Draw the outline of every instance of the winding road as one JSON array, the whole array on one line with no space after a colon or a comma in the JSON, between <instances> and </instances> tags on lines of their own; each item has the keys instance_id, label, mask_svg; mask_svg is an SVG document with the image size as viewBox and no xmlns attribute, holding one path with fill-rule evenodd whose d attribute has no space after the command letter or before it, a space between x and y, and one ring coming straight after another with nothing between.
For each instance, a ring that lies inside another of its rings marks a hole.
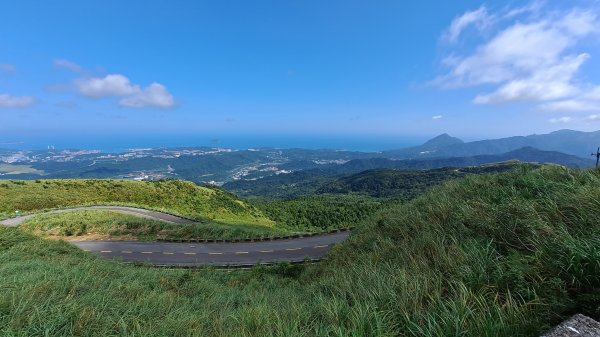
<instances>
[{"instance_id":1,"label":"winding road","mask_svg":"<svg viewBox=\"0 0 600 337\"><path fill-rule=\"evenodd\" d=\"M159 266L176 266L185 267L205 265L224 266L249 266L259 264L269 264L279 262L300 262L306 260L319 260L326 254L333 245L342 241L348 237L349 233L347 231L302 238L253 242L225 243L176 243L154 242L120 241L70 241L74 244L85 251L89 251L103 257L119 259L126 262L135 262L148 263Z\"/></svg>"},{"instance_id":2,"label":"winding road","mask_svg":"<svg viewBox=\"0 0 600 337\"><path fill-rule=\"evenodd\" d=\"M117 206L84 206L82 207L76 207L64 209L54 210L42 213L31 214L15 217L0 221L0 225L9 226L16 226L30 218L42 214L63 213L68 212L88 210L107 210L150 219L159 220L170 223L183 224L190 224L195 222L192 220L169 214L140 208Z\"/></svg>"},{"instance_id":3,"label":"winding road","mask_svg":"<svg viewBox=\"0 0 600 337\"><path fill-rule=\"evenodd\" d=\"M323 258L332 246L345 240L349 235L348 230L333 233L290 239L279 239L266 241L226 243L182 243L127 241L69 241L83 250L105 258L116 259L124 262L135 263L145 263L160 266L190 267L207 265L218 266L231 266L242 267L260 264L270 264L280 262L299 262L307 260L315 261ZM16 226L28 219L39 214L58 213L86 210L108 210L132 215L150 219L154 219L183 225L193 223L191 220L164 213L139 208L116 206L88 206L50 211L45 213L31 214L0 221L0 225L9 226Z\"/></svg>"}]
</instances>

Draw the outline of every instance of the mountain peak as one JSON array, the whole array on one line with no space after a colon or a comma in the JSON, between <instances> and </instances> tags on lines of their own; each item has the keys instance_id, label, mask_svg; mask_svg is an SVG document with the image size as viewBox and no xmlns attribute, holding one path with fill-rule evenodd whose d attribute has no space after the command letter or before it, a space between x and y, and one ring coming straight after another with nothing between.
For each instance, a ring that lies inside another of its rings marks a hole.
<instances>
[{"instance_id":1,"label":"mountain peak","mask_svg":"<svg viewBox=\"0 0 600 337\"><path fill-rule=\"evenodd\" d=\"M548 133L552 135L563 134L570 134L581 133L581 132L569 129L559 129L561 130L557 130L550 133Z\"/></svg>"},{"instance_id":2,"label":"mountain peak","mask_svg":"<svg viewBox=\"0 0 600 337\"><path fill-rule=\"evenodd\" d=\"M446 133L444 133L431 139L426 142L421 146L423 147L432 148L436 148L453 145L458 144L462 144L463 142L461 139L454 137L451 136Z\"/></svg>"}]
</instances>

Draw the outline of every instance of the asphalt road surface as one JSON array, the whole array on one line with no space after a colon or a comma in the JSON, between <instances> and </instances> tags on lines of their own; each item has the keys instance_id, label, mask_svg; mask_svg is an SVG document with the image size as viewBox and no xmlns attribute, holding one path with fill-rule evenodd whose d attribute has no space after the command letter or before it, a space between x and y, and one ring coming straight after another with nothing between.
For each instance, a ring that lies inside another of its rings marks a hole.
<instances>
[{"instance_id":1,"label":"asphalt road surface","mask_svg":"<svg viewBox=\"0 0 600 337\"><path fill-rule=\"evenodd\" d=\"M105 258L116 259L124 262L149 264L159 266L190 267L206 265L219 266L248 266L260 264L270 264L280 262L299 262L307 260L319 260L330 250L332 246L345 240L349 235L348 231L299 238L266 241L227 243L183 243L124 241L69 241L83 250ZM130 207L110 206L90 206L51 211L46 213L58 213L81 210L97 209L114 211L152 219L156 219L172 223L185 224L193 223L193 221L163 213ZM0 225L9 226L16 226L36 214L32 214L0 221Z\"/></svg>"},{"instance_id":2,"label":"asphalt road surface","mask_svg":"<svg viewBox=\"0 0 600 337\"><path fill-rule=\"evenodd\" d=\"M194 223L194 221L176 216L164 213L139 208L118 206L86 206L84 207L77 207L46 212L41 214L56 213L60 213L87 210L107 210L150 219L159 220L166 222L180 224L189 224ZM28 219L39 214L31 214L7 219L0 222L0 225L9 226L16 226Z\"/></svg>"},{"instance_id":3,"label":"asphalt road surface","mask_svg":"<svg viewBox=\"0 0 600 337\"><path fill-rule=\"evenodd\" d=\"M267 241L231 243L176 243L154 242L120 241L70 241L75 245L82 249L106 258L118 259L127 262L139 262L162 266L197 266L204 265L227 266L239 266L261 264L267 264L286 261L291 262L298 262L306 260L317 260L322 258L332 246L348 238L349 232L340 232L302 238Z\"/></svg>"}]
</instances>

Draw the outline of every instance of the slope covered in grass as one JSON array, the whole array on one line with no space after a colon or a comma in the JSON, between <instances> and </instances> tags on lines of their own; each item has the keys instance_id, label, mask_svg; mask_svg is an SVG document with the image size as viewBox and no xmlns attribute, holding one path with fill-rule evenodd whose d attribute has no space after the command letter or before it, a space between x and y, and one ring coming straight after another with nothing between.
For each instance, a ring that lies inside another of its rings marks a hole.
<instances>
[{"instance_id":1,"label":"slope covered in grass","mask_svg":"<svg viewBox=\"0 0 600 337\"><path fill-rule=\"evenodd\" d=\"M473 176L449 182L403 205L379 212L357 229L346 243L334 248L328 260L317 265L258 268L251 271L220 272L210 269L190 270L170 270L121 265L81 252L65 243L49 241L27 235L17 228L0 228L0 335L97 336L535 336L573 312L591 313L600 299L600 177L593 171L581 172L555 167L532 170L525 167L514 171L492 175Z\"/></svg>"},{"instance_id":2,"label":"slope covered in grass","mask_svg":"<svg viewBox=\"0 0 600 337\"><path fill-rule=\"evenodd\" d=\"M210 219L230 223L245 223L269 225L273 224L260 211L231 194L215 188L197 186L193 183L177 180L170 180L146 182L141 182L118 180L68 180L4 181L0 182L0 217L12 215L15 210L26 211L33 211L45 209L90 204L119 204L132 205L172 212L199 220Z\"/></svg>"},{"instance_id":3,"label":"slope covered in grass","mask_svg":"<svg viewBox=\"0 0 600 337\"><path fill-rule=\"evenodd\" d=\"M175 224L104 210L86 210L61 213L40 214L28 219L19 226L25 232L52 238L81 239L117 238L145 240L168 239L241 239L250 237L273 236L287 234L286 231L272 227L257 225L239 225L212 223Z\"/></svg>"},{"instance_id":4,"label":"slope covered in grass","mask_svg":"<svg viewBox=\"0 0 600 337\"><path fill-rule=\"evenodd\" d=\"M474 176L449 182L403 206L381 212L362 227L327 265L333 268L328 273L346 283L346 294L357 303L370 303L395 326L408 335L437 336L458 335L481 336L535 336L567 315L577 312L591 314L600 302L600 178L598 172L569 170L559 167L546 167L536 170L523 167L503 174Z\"/></svg>"},{"instance_id":5,"label":"slope covered in grass","mask_svg":"<svg viewBox=\"0 0 600 337\"><path fill-rule=\"evenodd\" d=\"M322 194L332 193L333 194L345 194L354 193L372 196L373 197L392 197L401 198L405 200L413 198L418 195L422 194L432 187L440 184L446 181L474 174L501 172L513 169L518 166L523 165L517 161L506 161L508 162L493 163L479 166L459 167L447 167L435 169L423 170L390 169L386 168L368 170L353 174L342 176L335 180L325 184L318 189L317 193ZM536 163L535 166L540 167Z\"/></svg>"}]
</instances>

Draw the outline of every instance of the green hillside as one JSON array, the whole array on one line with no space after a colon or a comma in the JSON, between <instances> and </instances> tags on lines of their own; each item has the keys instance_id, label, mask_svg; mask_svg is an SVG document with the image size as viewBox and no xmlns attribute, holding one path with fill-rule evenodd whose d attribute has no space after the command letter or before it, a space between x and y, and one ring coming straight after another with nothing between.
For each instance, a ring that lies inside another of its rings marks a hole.
<instances>
[{"instance_id":1,"label":"green hillside","mask_svg":"<svg viewBox=\"0 0 600 337\"><path fill-rule=\"evenodd\" d=\"M279 227L294 231L299 231L318 232L324 230L342 228L353 227L359 224L366 218L387 205L400 203L400 200L380 200L366 196L354 195L308 195L289 200L252 200L253 204L263 211L269 218L275 220Z\"/></svg>"},{"instance_id":2,"label":"green hillside","mask_svg":"<svg viewBox=\"0 0 600 337\"><path fill-rule=\"evenodd\" d=\"M426 190L444 181L465 176L466 174L458 169L450 168L443 169L423 170L378 169L365 171L358 173L342 177L323 186L316 193L327 193L340 194L355 193L369 195L375 197L400 197L408 199L422 193Z\"/></svg>"},{"instance_id":3,"label":"green hillside","mask_svg":"<svg viewBox=\"0 0 600 337\"><path fill-rule=\"evenodd\" d=\"M242 201L233 195L216 188L198 186L193 183L177 180L171 180L144 182L117 180L68 180L4 181L0 182L0 217L6 217L14 214L15 210L26 212L55 208L91 204L114 204L133 205L175 213L199 220L212 220L229 223L242 223L268 225L274 224L254 207Z\"/></svg>"},{"instance_id":4,"label":"green hillside","mask_svg":"<svg viewBox=\"0 0 600 337\"><path fill-rule=\"evenodd\" d=\"M261 267L248 271L221 272L212 269L174 270L122 265L80 251L64 242L49 241L25 234L18 228L0 228L0 336L401 336L538 336L549 327L575 312L591 314L600 301L600 179L597 172L548 167L535 170L524 167L510 172L487 175L474 175L450 181L407 203L380 211L358 227L348 241L334 248L328 260L315 265Z\"/></svg>"},{"instance_id":5,"label":"green hillside","mask_svg":"<svg viewBox=\"0 0 600 337\"><path fill-rule=\"evenodd\" d=\"M368 195L374 197L395 197L405 199L410 199L425 192L432 187L440 184L445 181L462 177L471 174L475 174L501 172L513 169L519 166L526 165L533 167L539 167L539 164L523 164L517 161L506 161L506 162L486 164L487 165L464 167L449 167L426 170L378 169L368 170L354 174L346 175L335 180L325 184L318 189L316 193L323 194L329 193L338 194L345 194L352 193Z\"/></svg>"},{"instance_id":6,"label":"green hillside","mask_svg":"<svg viewBox=\"0 0 600 337\"><path fill-rule=\"evenodd\" d=\"M97 240L102 239L132 239L148 241L154 241L158 239L242 239L250 237L263 237L282 235L290 233L276 227L246 224L242 225L214 223L196 223L183 225L164 222L106 210L84 210L61 213L55 213L41 214L28 219L18 227L25 232L45 237L60 239L74 239L78 240L87 239Z\"/></svg>"}]
</instances>

